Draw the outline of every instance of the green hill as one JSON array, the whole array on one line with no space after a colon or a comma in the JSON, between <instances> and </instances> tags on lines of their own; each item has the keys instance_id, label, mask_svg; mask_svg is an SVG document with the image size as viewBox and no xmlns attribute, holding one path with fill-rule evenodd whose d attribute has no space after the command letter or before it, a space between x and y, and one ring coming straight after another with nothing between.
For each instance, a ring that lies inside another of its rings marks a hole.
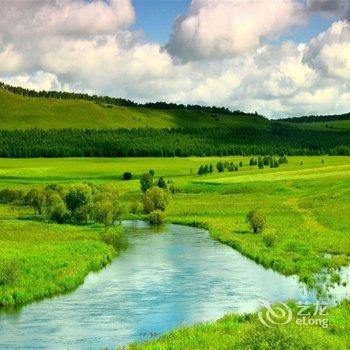
<instances>
[{"instance_id":1,"label":"green hill","mask_svg":"<svg viewBox=\"0 0 350 350\"><path fill-rule=\"evenodd\" d=\"M155 128L185 128L226 127L258 127L264 128L269 124L268 120L258 116L209 113L200 110L178 109L155 109L142 107L120 106L80 99L59 99L21 96L0 88L0 129L12 130L19 129L40 128L45 129L54 128L58 129L69 128L87 128L102 129L150 127Z\"/></svg>"},{"instance_id":2,"label":"green hill","mask_svg":"<svg viewBox=\"0 0 350 350\"><path fill-rule=\"evenodd\" d=\"M277 119L279 121L292 126L297 126L303 129L314 130L350 130L350 113L344 113L346 114L322 115L315 115L296 117L281 119Z\"/></svg>"},{"instance_id":3,"label":"green hill","mask_svg":"<svg viewBox=\"0 0 350 350\"><path fill-rule=\"evenodd\" d=\"M337 120L327 121L313 122L295 123L287 122L286 124L299 127L299 128L313 130L350 130L350 119L348 120Z\"/></svg>"}]
</instances>

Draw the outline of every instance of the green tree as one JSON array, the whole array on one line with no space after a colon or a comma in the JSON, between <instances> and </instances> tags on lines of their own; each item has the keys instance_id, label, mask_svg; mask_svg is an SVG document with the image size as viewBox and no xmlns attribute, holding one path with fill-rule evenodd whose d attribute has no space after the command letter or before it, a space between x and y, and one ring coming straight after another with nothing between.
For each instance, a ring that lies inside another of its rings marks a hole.
<instances>
[{"instance_id":1,"label":"green tree","mask_svg":"<svg viewBox=\"0 0 350 350\"><path fill-rule=\"evenodd\" d=\"M158 180L157 186L160 188L165 189L167 189L167 185L166 182L163 177L160 177Z\"/></svg>"},{"instance_id":2,"label":"green tree","mask_svg":"<svg viewBox=\"0 0 350 350\"><path fill-rule=\"evenodd\" d=\"M163 189L156 186L153 186L146 191L143 196L142 199L144 210L145 213L148 214L153 211L158 209L162 211L164 211L169 200L168 192Z\"/></svg>"},{"instance_id":3,"label":"green tree","mask_svg":"<svg viewBox=\"0 0 350 350\"><path fill-rule=\"evenodd\" d=\"M204 167L205 166L201 165L198 170L197 174L199 175L203 175L204 173Z\"/></svg>"},{"instance_id":4,"label":"green tree","mask_svg":"<svg viewBox=\"0 0 350 350\"><path fill-rule=\"evenodd\" d=\"M158 209L151 212L148 217L148 221L152 224L157 225L159 225L163 223L165 218L164 212Z\"/></svg>"},{"instance_id":5,"label":"green tree","mask_svg":"<svg viewBox=\"0 0 350 350\"><path fill-rule=\"evenodd\" d=\"M146 173L142 175L140 179L140 187L142 192L146 192L147 190L153 186L153 175L152 177L151 173Z\"/></svg>"},{"instance_id":6,"label":"green tree","mask_svg":"<svg viewBox=\"0 0 350 350\"><path fill-rule=\"evenodd\" d=\"M246 217L246 221L250 226L254 233L262 233L262 232L266 225L266 219L265 215L257 210L253 210L248 213Z\"/></svg>"},{"instance_id":7,"label":"green tree","mask_svg":"<svg viewBox=\"0 0 350 350\"><path fill-rule=\"evenodd\" d=\"M218 162L216 166L217 169L219 173L223 172L224 170L224 166L223 162Z\"/></svg>"},{"instance_id":8,"label":"green tree","mask_svg":"<svg viewBox=\"0 0 350 350\"><path fill-rule=\"evenodd\" d=\"M74 186L70 188L65 198L65 201L68 209L72 212L76 211L78 209L83 206L88 206L90 203L92 199L92 190L90 186L86 184L80 184Z\"/></svg>"},{"instance_id":9,"label":"green tree","mask_svg":"<svg viewBox=\"0 0 350 350\"><path fill-rule=\"evenodd\" d=\"M66 222L69 218L69 213L66 207L65 203L59 194L55 192L53 192L47 196L45 210L47 218L50 220L61 224L62 223Z\"/></svg>"},{"instance_id":10,"label":"green tree","mask_svg":"<svg viewBox=\"0 0 350 350\"><path fill-rule=\"evenodd\" d=\"M93 219L95 222L103 224L106 230L117 221L121 221L120 220L122 213L122 211L118 201L117 200L113 201L103 200L94 204L92 210L92 215Z\"/></svg>"},{"instance_id":11,"label":"green tree","mask_svg":"<svg viewBox=\"0 0 350 350\"><path fill-rule=\"evenodd\" d=\"M132 178L132 173L130 172L124 172L123 175L123 180L131 180Z\"/></svg>"},{"instance_id":12,"label":"green tree","mask_svg":"<svg viewBox=\"0 0 350 350\"><path fill-rule=\"evenodd\" d=\"M46 196L44 191L40 189L31 189L27 194L24 199L24 203L29 206L33 208L37 214L42 215L46 200Z\"/></svg>"}]
</instances>

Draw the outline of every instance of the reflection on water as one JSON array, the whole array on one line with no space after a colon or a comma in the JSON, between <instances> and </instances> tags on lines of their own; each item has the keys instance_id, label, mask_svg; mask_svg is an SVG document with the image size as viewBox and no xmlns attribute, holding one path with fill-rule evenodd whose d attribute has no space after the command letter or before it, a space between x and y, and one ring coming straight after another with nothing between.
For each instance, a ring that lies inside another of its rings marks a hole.
<instances>
[{"instance_id":1,"label":"reflection on water","mask_svg":"<svg viewBox=\"0 0 350 350\"><path fill-rule=\"evenodd\" d=\"M158 233L141 221L124 223L130 247L120 255L114 262L101 272L89 274L84 284L73 293L29 305L16 314L0 314L0 349L15 348L38 349L42 348L61 349L98 349L104 346L111 348L134 341L144 340L155 334L159 334L181 325L190 325L197 322L216 320L226 313L254 311L259 305L259 298L270 302L292 298L304 302L314 301L314 293L306 293L292 276L288 278L268 270L243 257L231 248L210 239L208 233L204 230L175 225L167 225Z\"/></svg>"}]
</instances>

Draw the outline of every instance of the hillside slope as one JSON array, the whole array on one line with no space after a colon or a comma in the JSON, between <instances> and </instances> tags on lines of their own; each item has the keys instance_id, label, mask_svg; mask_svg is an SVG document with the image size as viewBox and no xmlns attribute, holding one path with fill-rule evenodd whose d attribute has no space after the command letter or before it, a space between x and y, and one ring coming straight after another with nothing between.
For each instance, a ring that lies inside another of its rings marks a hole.
<instances>
[{"instance_id":1,"label":"hillside slope","mask_svg":"<svg viewBox=\"0 0 350 350\"><path fill-rule=\"evenodd\" d=\"M63 100L51 98L24 97L0 88L0 129L12 130L19 129L40 128L45 129L54 128L58 129L69 128L89 128L102 129L150 127L157 128L175 128L231 127L266 127L269 122L262 118L244 115L240 116L223 114L215 114L189 110L164 110L139 107L129 107L101 104L85 100Z\"/></svg>"},{"instance_id":2,"label":"hillside slope","mask_svg":"<svg viewBox=\"0 0 350 350\"><path fill-rule=\"evenodd\" d=\"M312 122L296 123L286 122L286 124L304 129L313 130L350 130L350 119L348 120L336 120L330 121Z\"/></svg>"}]
</instances>

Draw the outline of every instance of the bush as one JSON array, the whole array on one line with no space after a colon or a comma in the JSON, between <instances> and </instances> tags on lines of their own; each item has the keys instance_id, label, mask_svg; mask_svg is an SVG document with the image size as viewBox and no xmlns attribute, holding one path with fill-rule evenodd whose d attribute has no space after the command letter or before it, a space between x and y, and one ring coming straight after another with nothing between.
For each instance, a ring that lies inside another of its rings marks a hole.
<instances>
[{"instance_id":1,"label":"bush","mask_svg":"<svg viewBox=\"0 0 350 350\"><path fill-rule=\"evenodd\" d=\"M264 234L262 237L262 239L266 247L270 248L275 246L277 242L277 238L276 235L272 234Z\"/></svg>"},{"instance_id":2,"label":"bush","mask_svg":"<svg viewBox=\"0 0 350 350\"><path fill-rule=\"evenodd\" d=\"M37 214L42 215L43 211L46 201L46 196L44 191L40 189L31 189L27 194L24 199L24 203L29 206L33 208L36 212Z\"/></svg>"},{"instance_id":3,"label":"bush","mask_svg":"<svg viewBox=\"0 0 350 350\"><path fill-rule=\"evenodd\" d=\"M9 284L15 282L19 277L19 271L18 267L15 262L16 261L1 261L0 264L0 286Z\"/></svg>"},{"instance_id":4,"label":"bush","mask_svg":"<svg viewBox=\"0 0 350 350\"><path fill-rule=\"evenodd\" d=\"M160 188L165 189L167 189L167 185L163 177L160 177L158 180L157 186Z\"/></svg>"},{"instance_id":5,"label":"bush","mask_svg":"<svg viewBox=\"0 0 350 350\"><path fill-rule=\"evenodd\" d=\"M114 201L109 201L105 200L107 201L100 201L94 204L93 208L92 209L92 215L95 222L99 223L104 224L105 228L106 229L112 225L113 225L115 221L119 221L121 216L122 212L121 208L116 200Z\"/></svg>"},{"instance_id":6,"label":"bush","mask_svg":"<svg viewBox=\"0 0 350 350\"><path fill-rule=\"evenodd\" d=\"M223 162L218 162L216 166L218 172L220 173L224 171L224 166Z\"/></svg>"},{"instance_id":7,"label":"bush","mask_svg":"<svg viewBox=\"0 0 350 350\"><path fill-rule=\"evenodd\" d=\"M49 220L59 223L63 223L69 220L69 213L64 202L58 193L53 193L47 198L46 203L46 215Z\"/></svg>"},{"instance_id":8,"label":"bush","mask_svg":"<svg viewBox=\"0 0 350 350\"><path fill-rule=\"evenodd\" d=\"M158 209L162 211L164 211L168 202L168 192L156 186L154 186L152 187L146 191L142 198L142 200L144 208L144 213L148 214L153 211Z\"/></svg>"},{"instance_id":9,"label":"bush","mask_svg":"<svg viewBox=\"0 0 350 350\"><path fill-rule=\"evenodd\" d=\"M246 218L246 222L249 223L249 224L253 231L253 233L262 233L262 232L266 225L266 217L260 212L256 210L253 210L248 213Z\"/></svg>"},{"instance_id":10,"label":"bush","mask_svg":"<svg viewBox=\"0 0 350 350\"><path fill-rule=\"evenodd\" d=\"M6 204L16 202L22 202L24 198L24 192L20 190L4 189L0 191L0 203L2 204Z\"/></svg>"},{"instance_id":11,"label":"bush","mask_svg":"<svg viewBox=\"0 0 350 350\"><path fill-rule=\"evenodd\" d=\"M147 190L153 186L153 175L152 177L151 173L146 173L142 175L140 179L140 187L142 192L146 192Z\"/></svg>"},{"instance_id":12,"label":"bush","mask_svg":"<svg viewBox=\"0 0 350 350\"><path fill-rule=\"evenodd\" d=\"M164 223L165 215L163 214L165 213L160 210L155 210L150 213L148 217L148 221L152 224L156 225L160 225L160 224Z\"/></svg>"},{"instance_id":13,"label":"bush","mask_svg":"<svg viewBox=\"0 0 350 350\"><path fill-rule=\"evenodd\" d=\"M92 190L90 186L86 184L78 184L80 185L73 186L68 192L65 198L65 201L68 209L72 212L73 212L80 208L80 207L89 205L92 199Z\"/></svg>"},{"instance_id":14,"label":"bush","mask_svg":"<svg viewBox=\"0 0 350 350\"><path fill-rule=\"evenodd\" d=\"M123 180L131 180L132 178L132 173L130 172L124 172L123 175Z\"/></svg>"},{"instance_id":15,"label":"bush","mask_svg":"<svg viewBox=\"0 0 350 350\"><path fill-rule=\"evenodd\" d=\"M104 231L101 235L102 240L103 242L116 248L118 248L122 245L123 241L123 232L120 226L118 227L113 227L108 230Z\"/></svg>"},{"instance_id":16,"label":"bush","mask_svg":"<svg viewBox=\"0 0 350 350\"><path fill-rule=\"evenodd\" d=\"M137 214L139 211L139 202L135 201L134 200L131 204L130 208L130 212L133 214Z\"/></svg>"},{"instance_id":17,"label":"bush","mask_svg":"<svg viewBox=\"0 0 350 350\"><path fill-rule=\"evenodd\" d=\"M71 211L72 222L78 225L83 224L87 224L89 220L90 215L90 211L88 206L86 205L84 205L79 207L72 212Z\"/></svg>"}]
</instances>

